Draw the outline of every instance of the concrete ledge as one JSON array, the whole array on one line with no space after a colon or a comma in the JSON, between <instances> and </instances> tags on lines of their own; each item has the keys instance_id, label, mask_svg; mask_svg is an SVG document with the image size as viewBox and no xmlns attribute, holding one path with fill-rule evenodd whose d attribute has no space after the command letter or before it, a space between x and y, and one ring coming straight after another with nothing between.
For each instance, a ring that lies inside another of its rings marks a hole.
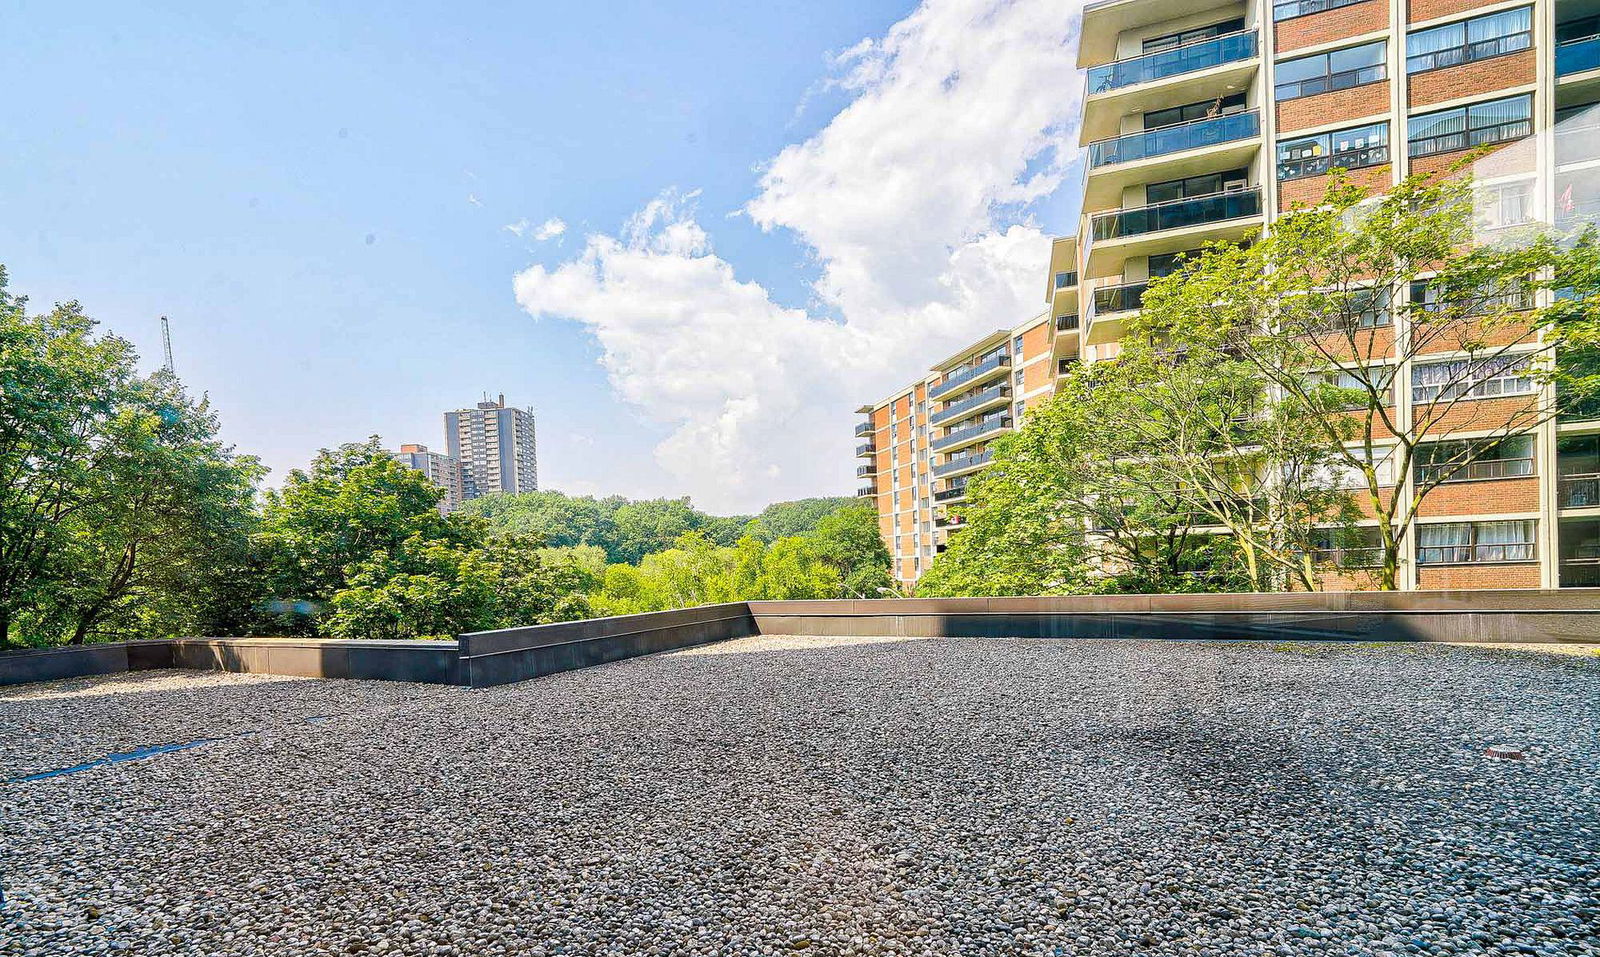
<instances>
[{"instance_id":1,"label":"concrete ledge","mask_svg":"<svg viewBox=\"0 0 1600 957\"><path fill-rule=\"evenodd\" d=\"M466 683L475 688L488 687L637 656L756 634L758 629L746 603L740 602L676 610L465 634L460 637L462 667Z\"/></svg>"},{"instance_id":2,"label":"concrete ledge","mask_svg":"<svg viewBox=\"0 0 1600 957\"><path fill-rule=\"evenodd\" d=\"M1138 595L1001 598L743 602L465 634L456 641L384 641L280 638L201 638L109 643L0 653L0 685L170 667L315 677L405 681L486 687L642 655L762 633L910 637L989 637L1421 641L1464 643L1591 643L1600 640L1600 589L1250 594Z\"/></svg>"},{"instance_id":3,"label":"concrete ledge","mask_svg":"<svg viewBox=\"0 0 1600 957\"><path fill-rule=\"evenodd\" d=\"M461 684L460 650L457 641L386 641L282 638L251 638L217 639L194 638L173 640L173 667L309 677L404 681L440 684Z\"/></svg>"},{"instance_id":4,"label":"concrete ledge","mask_svg":"<svg viewBox=\"0 0 1600 957\"><path fill-rule=\"evenodd\" d=\"M0 685L16 684L166 667L171 667L171 643L166 641L101 643L53 648L29 649L0 653Z\"/></svg>"}]
</instances>

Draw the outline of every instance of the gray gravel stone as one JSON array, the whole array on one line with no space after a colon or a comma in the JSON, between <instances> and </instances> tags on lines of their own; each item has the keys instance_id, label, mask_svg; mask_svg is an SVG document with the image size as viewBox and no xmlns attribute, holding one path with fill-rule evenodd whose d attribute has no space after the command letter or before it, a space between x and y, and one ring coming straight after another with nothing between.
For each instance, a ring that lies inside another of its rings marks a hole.
<instances>
[{"instance_id":1,"label":"gray gravel stone","mask_svg":"<svg viewBox=\"0 0 1600 957\"><path fill-rule=\"evenodd\" d=\"M196 748L3 787L1 954L367 955L1100 954L1600 954L1600 660L1442 647L1003 640L905 640L760 637L625 662L490 690L172 672L108 677L0 690L0 777L12 778L154 744L215 737ZM1525 760L1493 760L1485 750L1512 741Z\"/></svg>"}]
</instances>

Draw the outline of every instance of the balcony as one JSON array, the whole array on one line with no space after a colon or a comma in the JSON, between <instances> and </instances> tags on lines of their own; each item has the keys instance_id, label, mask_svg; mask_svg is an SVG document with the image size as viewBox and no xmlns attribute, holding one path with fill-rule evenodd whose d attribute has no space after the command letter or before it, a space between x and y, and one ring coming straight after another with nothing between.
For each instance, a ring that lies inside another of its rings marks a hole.
<instances>
[{"instance_id":1,"label":"balcony","mask_svg":"<svg viewBox=\"0 0 1600 957\"><path fill-rule=\"evenodd\" d=\"M1102 209L1118 202L1125 188L1149 182L1247 166L1260 147L1260 115L1254 109L1110 137L1090 143L1085 203L1087 209Z\"/></svg>"},{"instance_id":2,"label":"balcony","mask_svg":"<svg viewBox=\"0 0 1600 957\"><path fill-rule=\"evenodd\" d=\"M948 373L941 382L929 389L928 399L937 399L957 391L964 386L976 384L1009 367L1012 358L1007 354L1001 353L979 363Z\"/></svg>"},{"instance_id":3,"label":"balcony","mask_svg":"<svg viewBox=\"0 0 1600 957\"><path fill-rule=\"evenodd\" d=\"M1558 490L1559 507L1564 509L1600 507L1600 473L1562 474L1559 479Z\"/></svg>"},{"instance_id":4,"label":"balcony","mask_svg":"<svg viewBox=\"0 0 1600 957\"><path fill-rule=\"evenodd\" d=\"M1143 295L1148 287L1148 281L1137 282L1096 288L1091 299L1088 315L1088 341L1092 344L1099 344L1117 339L1120 334L1120 321L1141 308Z\"/></svg>"},{"instance_id":5,"label":"balcony","mask_svg":"<svg viewBox=\"0 0 1600 957\"><path fill-rule=\"evenodd\" d=\"M857 446L855 452L857 457L875 454L877 450L875 443L869 442Z\"/></svg>"},{"instance_id":6,"label":"balcony","mask_svg":"<svg viewBox=\"0 0 1600 957\"><path fill-rule=\"evenodd\" d=\"M856 497L874 497L877 493L875 485L860 486L856 493Z\"/></svg>"},{"instance_id":7,"label":"balcony","mask_svg":"<svg viewBox=\"0 0 1600 957\"><path fill-rule=\"evenodd\" d=\"M872 423L868 422L864 422L855 426L854 433L856 437L871 434L874 430Z\"/></svg>"},{"instance_id":8,"label":"balcony","mask_svg":"<svg viewBox=\"0 0 1600 957\"><path fill-rule=\"evenodd\" d=\"M1008 400L1012 391L1007 384L998 384L980 391L963 400L949 404L930 415L930 424L937 426L944 425Z\"/></svg>"},{"instance_id":9,"label":"balcony","mask_svg":"<svg viewBox=\"0 0 1600 957\"><path fill-rule=\"evenodd\" d=\"M1259 222L1262 212L1261 189L1254 187L1174 200L1145 206L1117 210L1093 216L1085 255L1084 275L1094 278L1117 275L1128 257L1158 255L1192 249L1209 240L1241 238Z\"/></svg>"},{"instance_id":10,"label":"balcony","mask_svg":"<svg viewBox=\"0 0 1600 957\"><path fill-rule=\"evenodd\" d=\"M957 483L951 483L949 488L933 493L933 502L944 504L954 503L965 500L967 492L967 487L965 481Z\"/></svg>"},{"instance_id":11,"label":"balcony","mask_svg":"<svg viewBox=\"0 0 1600 957\"><path fill-rule=\"evenodd\" d=\"M948 434L934 441L931 446L933 451L940 452L956 449L975 442L987 436L991 436L1011 427L1013 423L1012 417L1002 412L989 415L971 425L950 431Z\"/></svg>"},{"instance_id":12,"label":"balcony","mask_svg":"<svg viewBox=\"0 0 1600 957\"><path fill-rule=\"evenodd\" d=\"M1080 326L1080 317L1076 314L1065 315L1057 316L1055 322L1055 330L1059 333L1069 332L1078 330Z\"/></svg>"},{"instance_id":13,"label":"balcony","mask_svg":"<svg viewBox=\"0 0 1600 957\"><path fill-rule=\"evenodd\" d=\"M1565 119L1558 119L1554 133L1556 163L1559 168L1600 160L1600 104L1576 116ZM1557 195L1562 191L1558 187Z\"/></svg>"},{"instance_id":14,"label":"balcony","mask_svg":"<svg viewBox=\"0 0 1600 957\"><path fill-rule=\"evenodd\" d=\"M1256 30L1249 30L1197 40L1182 46L1090 66L1087 71L1087 86L1080 142L1084 143L1118 133L1122 118L1173 105L1177 96L1188 102L1210 101L1248 89L1260 65Z\"/></svg>"},{"instance_id":15,"label":"balcony","mask_svg":"<svg viewBox=\"0 0 1600 957\"><path fill-rule=\"evenodd\" d=\"M988 464L992 458L991 450L986 449L981 452L953 457L944 463L934 466L933 473L936 478L964 474L978 469Z\"/></svg>"},{"instance_id":16,"label":"balcony","mask_svg":"<svg viewBox=\"0 0 1600 957\"><path fill-rule=\"evenodd\" d=\"M874 463L869 463L859 466L855 472L858 478L876 475L876 467Z\"/></svg>"},{"instance_id":17,"label":"balcony","mask_svg":"<svg viewBox=\"0 0 1600 957\"><path fill-rule=\"evenodd\" d=\"M1558 45L1555 51L1555 69L1558 77L1563 78L1600 69L1600 34L1567 41Z\"/></svg>"},{"instance_id":18,"label":"balcony","mask_svg":"<svg viewBox=\"0 0 1600 957\"><path fill-rule=\"evenodd\" d=\"M935 527L943 529L956 530L962 528L966 523L965 517L957 515L946 515L937 517L934 521Z\"/></svg>"}]
</instances>

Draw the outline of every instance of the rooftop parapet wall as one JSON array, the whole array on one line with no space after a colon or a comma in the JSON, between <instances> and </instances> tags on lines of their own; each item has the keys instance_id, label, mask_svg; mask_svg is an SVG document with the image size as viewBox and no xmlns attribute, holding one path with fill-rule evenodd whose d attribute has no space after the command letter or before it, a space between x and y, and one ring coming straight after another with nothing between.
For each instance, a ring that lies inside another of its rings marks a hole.
<instances>
[{"instance_id":1,"label":"rooftop parapet wall","mask_svg":"<svg viewBox=\"0 0 1600 957\"><path fill-rule=\"evenodd\" d=\"M281 638L199 638L98 644L0 653L0 685L173 667L312 677L390 680L487 687L644 655L757 634L788 634L914 637L1217 639L1508 642L1600 642L1600 589L1529 589L1443 591L1074 596L1058 597L744 602L465 634L456 641L381 641Z\"/></svg>"}]
</instances>

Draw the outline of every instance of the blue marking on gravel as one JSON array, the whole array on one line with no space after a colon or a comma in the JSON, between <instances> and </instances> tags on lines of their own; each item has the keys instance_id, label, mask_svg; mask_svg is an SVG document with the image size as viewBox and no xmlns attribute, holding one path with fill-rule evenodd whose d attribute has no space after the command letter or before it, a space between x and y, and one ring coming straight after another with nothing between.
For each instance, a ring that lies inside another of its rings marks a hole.
<instances>
[{"instance_id":1,"label":"blue marking on gravel","mask_svg":"<svg viewBox=\"0 0 1600 957\"><path fill-rule=\"evenodd\" d=\"M4 780L5 784L19 784L74 774L99 767L134 761L162 754L186 750L229 738L249 737L259 733L256 729L231 735L197 739L192 741L170 743L151 746L124 753L117 753L69 767L34 773ZM320 724L333 720L334 715L315 715L302 719L305 723Z\"/></svg>"}]
</instances>

